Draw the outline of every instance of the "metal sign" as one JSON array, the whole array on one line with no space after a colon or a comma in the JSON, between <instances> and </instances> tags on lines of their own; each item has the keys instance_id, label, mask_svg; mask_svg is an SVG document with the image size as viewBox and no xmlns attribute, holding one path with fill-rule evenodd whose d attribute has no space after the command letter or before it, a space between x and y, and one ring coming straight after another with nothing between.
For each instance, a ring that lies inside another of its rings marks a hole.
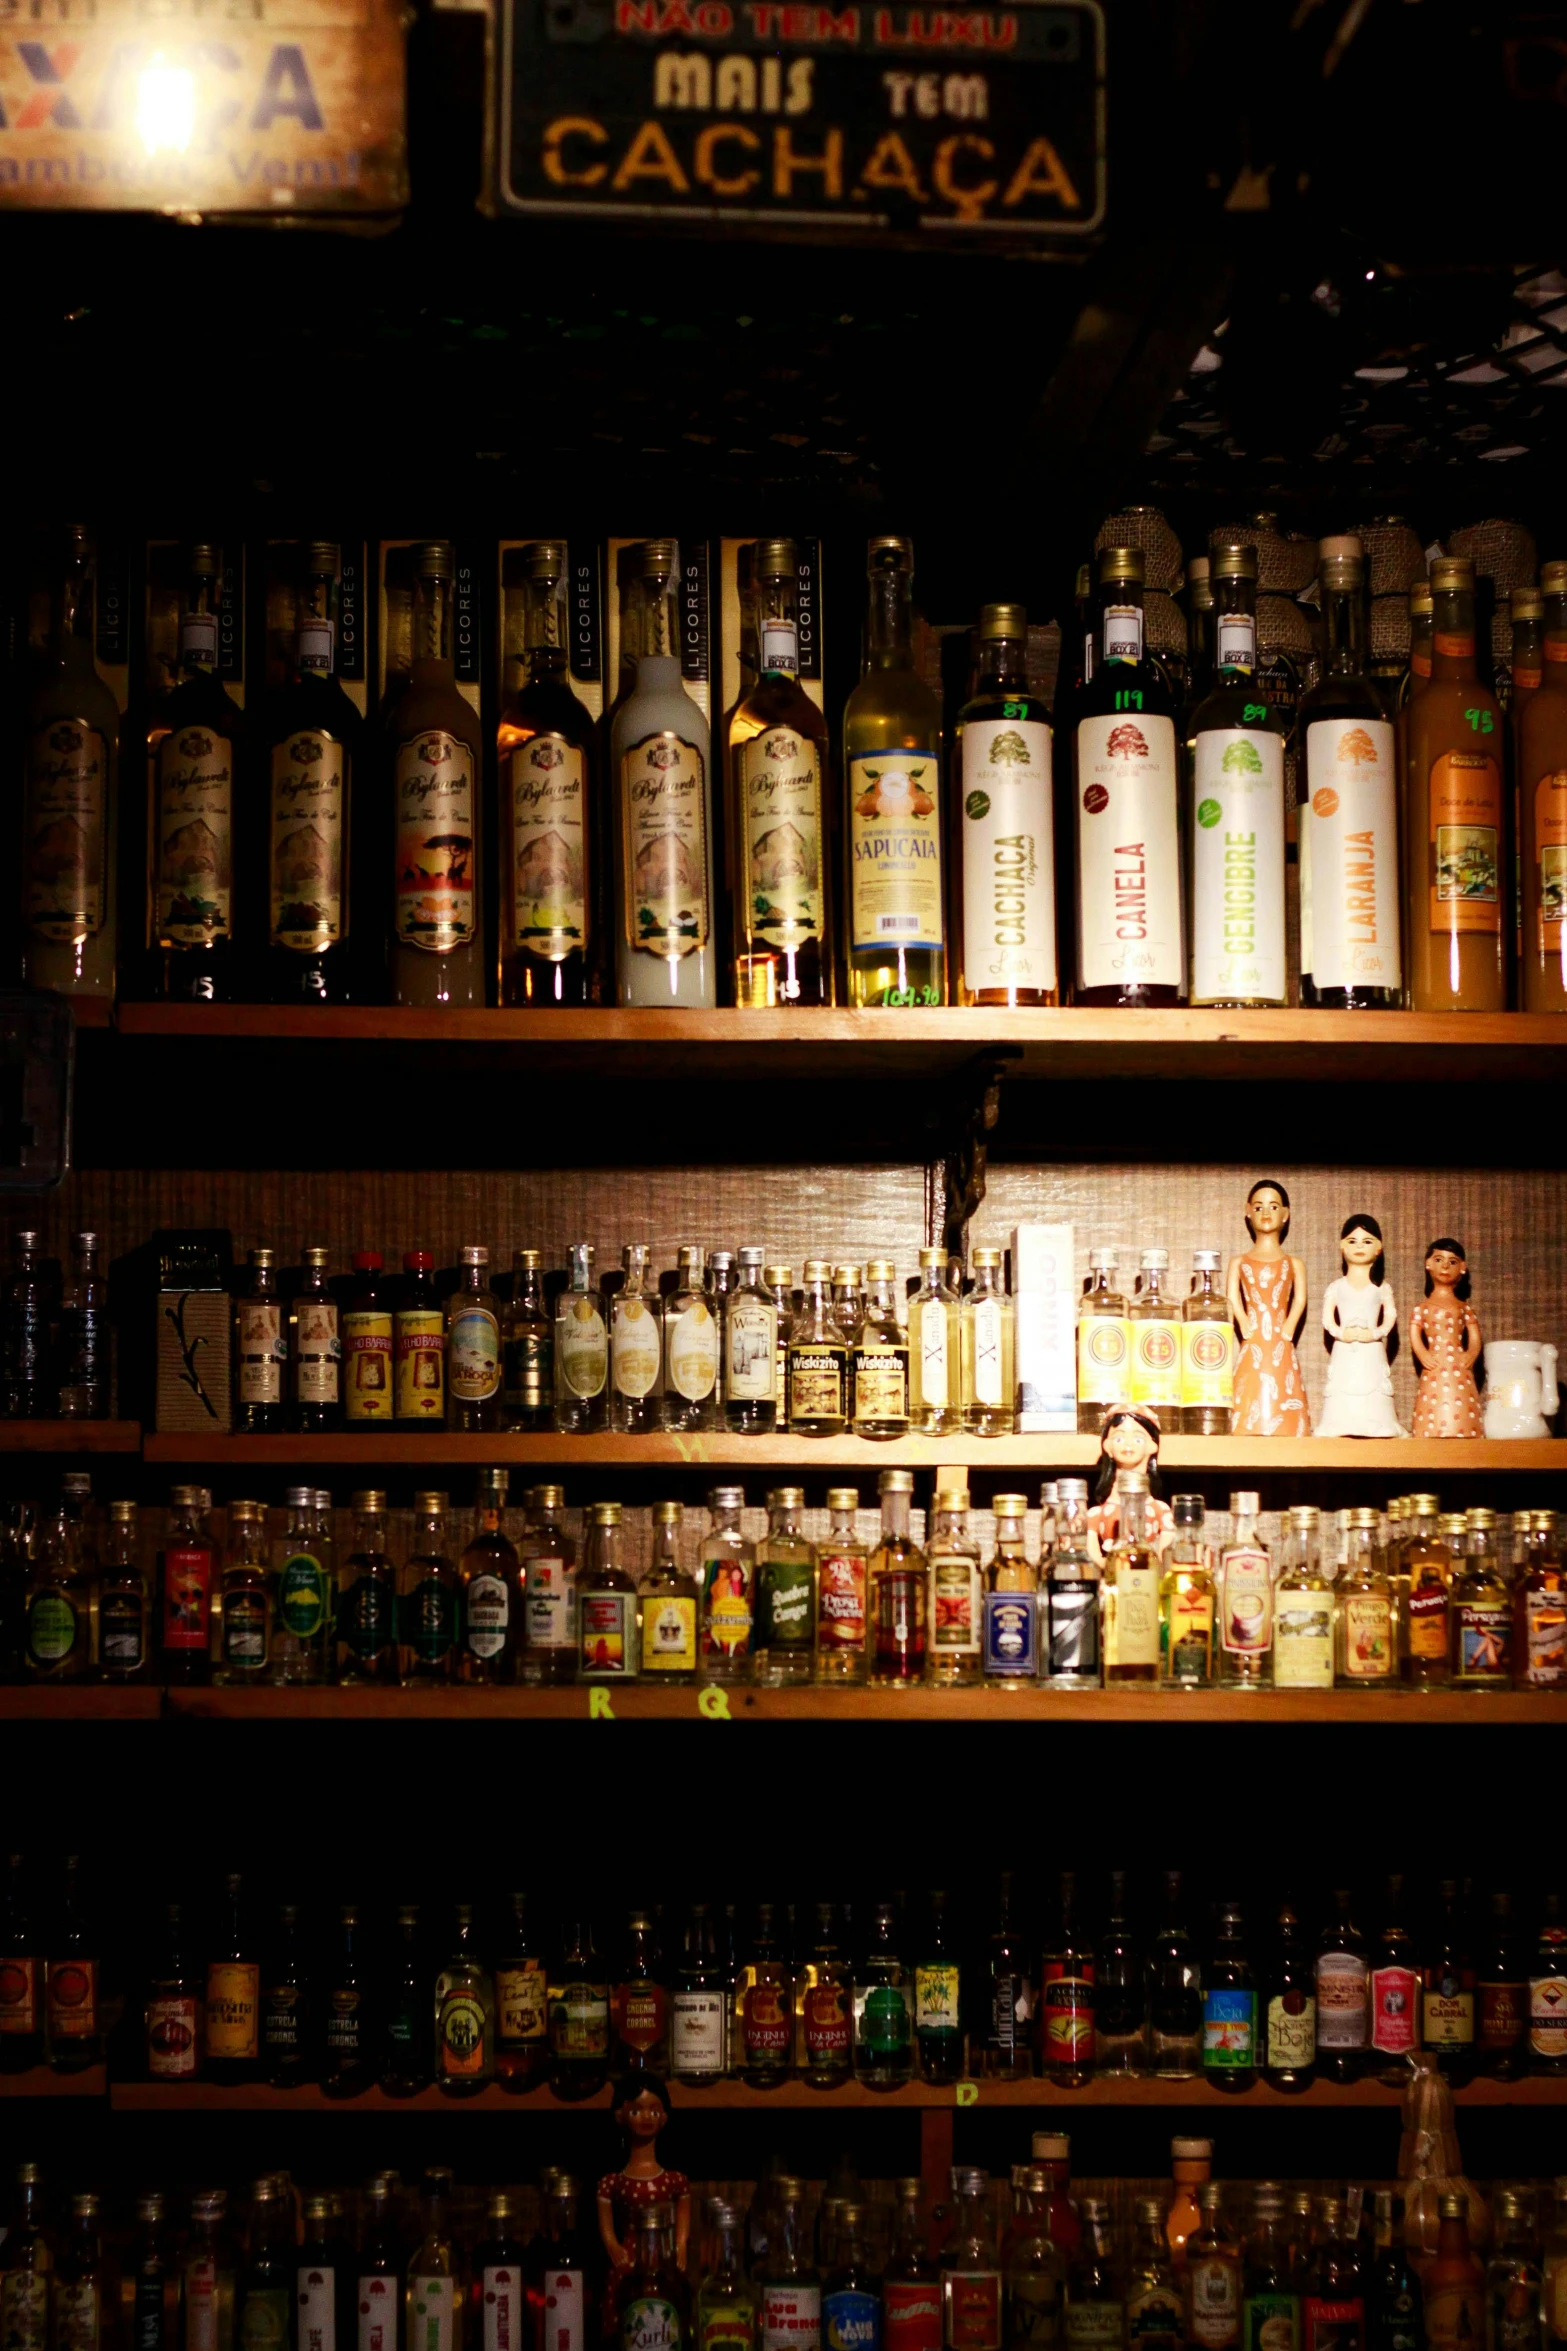
<instances>
[{"instance_id":1,"label":"metal sign","mask_svg":"<svg viewBox=\"0 0 1567 2351\"><path fill-rule=\"evenodd\" d=\"M975 8L882 0L499 0L493 25L490 208L503 213L705 223L990 245L1079 246L1102 225L1105 211L1105 21L1098 0L991 0Z\"/></svg>"}]
</instances>

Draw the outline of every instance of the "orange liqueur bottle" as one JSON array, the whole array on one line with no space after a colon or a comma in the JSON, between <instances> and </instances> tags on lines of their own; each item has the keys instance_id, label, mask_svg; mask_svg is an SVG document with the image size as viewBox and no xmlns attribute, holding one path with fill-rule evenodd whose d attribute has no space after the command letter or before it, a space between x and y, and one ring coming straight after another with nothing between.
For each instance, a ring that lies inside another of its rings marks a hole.
<instances>
[{"instance_id":1,"label":"orange liqueur bottle","mask_svg":"<svg viewBox=\"0 0 1567 2351\"><path fill-rule=\"evenodd\" d=\"M1407 705L1409 805L1405 855L1407 962L1411 1008L1423 1012L1491 1012L1505 1010L1507 1001L1507 850L1503 811L1503 722L1495 695L1479 681L1475 654L1473 565L1465 558L1438 558L1431 567L1433 610L1432 674L1424 689Z\"/></svg>"},{"instance_id":2,"label":"orange liqueur bottle","mask_svg":"<svg viewBox=\"0 0 1567 2351\"><path fill-rule=\"evenodd\" d=\"M1522 1005L1527 1012L1567 1011L1567 726L1567 563L1553 562L1543 566L1544 658L1538 685L1522 697L1514 691L1520 831Z\"/></svg>"}]
</instances>

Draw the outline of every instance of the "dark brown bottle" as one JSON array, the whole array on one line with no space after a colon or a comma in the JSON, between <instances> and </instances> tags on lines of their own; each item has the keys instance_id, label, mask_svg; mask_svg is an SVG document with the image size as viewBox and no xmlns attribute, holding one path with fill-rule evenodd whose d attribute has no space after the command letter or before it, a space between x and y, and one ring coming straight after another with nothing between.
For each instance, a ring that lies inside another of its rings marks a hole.
<instances>
[{"instance_id":1,"label":"dark brown bottle","mask_svg":"<svg viewBox=\"0 0 1567 2351\"><path fill-rule=\"evenodd\" d=\"M1499 2081L1513 2079L1525 2070L1529 2015L1529 1988L1523 1965L1510 1894L1502 1888L1491 1893L1487 1928L1479 1951L1476 1972L1476 2061L1479 2072Z\"/></svg>"},{"instance_id":2,"label":"dark brown bottle","mask_svg":"<svg viewBox=\"0 0 1567 2351\"><path fill-rule=\"evenodd\" d=\"M1296 1910L1287 1899L1277 1912L1274 1942L1266 1978L1261 2033L1264 2079L1271 2088L1288 2094L1306 2091L1315 2079L1317 2055L1317 2019L1314 1964Z\"/></svg>"},{"instance_id":3,"label":"dark brown bottle","mask_svg":"<svg viewBox=\"0 0 1567 2351\"><path fill-rule=\"evenodd\" d=\"M1475 1971L1466 1944L1457 1881L1444 1880L1439 1883L1437 1914L1428 1936L1421 1976L1422 2048L1436 2059L1438 2070L1453 2087L1462 2087L1473 2077L1475 2056Z\"/></svg>"}]
</instances>

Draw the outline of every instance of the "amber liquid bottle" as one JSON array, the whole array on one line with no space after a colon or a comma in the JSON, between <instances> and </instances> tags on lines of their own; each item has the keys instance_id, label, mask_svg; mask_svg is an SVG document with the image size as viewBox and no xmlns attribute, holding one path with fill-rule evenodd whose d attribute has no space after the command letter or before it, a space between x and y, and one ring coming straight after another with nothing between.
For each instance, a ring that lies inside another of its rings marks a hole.
<instances>
[{"instance_id":1,"label":"amber liquid bottle","mask_svg":"<svg viewBox=\"0 0 1567 2351\"><path fill-rule=\"evenodd\" d=\"M361 716L336 675L338 633L336 603L342 560L336 543L308 542L302 553L292 679L269 704L266 717L267 782L263 868L267 877L268 992L276 1003L336 1003L348 1000L349 886L353 773L362 734Z\"/></svg>"},{"instance_id":2,"label":"amber liquid bottle","mask_svg":"<svg viewBox=\"0 0 1567 2351\"><path fill-rule=\"evenodd\" d=\"M501 709L498 732L500 815L500 1002L509 1006L581 1005L589 1000L596 865L593 721L570 684L566 639L566 543L535 541L522 550L526 587L519 674Z\"/></svg>"},{"instance_id":3,"label":"amber liquid bottle","mask_svg":"<svg viewBox=\"0 0 1567 2351\"><path fill-rule=\"evenodd\" d=\"M174 1000L221 1001L235 992L235 846L238 833L237 774L244 756L244 724L240 710L219 680L220 552L207 542L189 549L187 584L179 617L179 681L159 703L148 729L150 946L154 992Z\"/></svg>"},{"instance_id":4,"label":"amber liquid bottle","mask_svg":"<svg viewBox=\"0 0 1567 2351\"><path fill-rule=\"evenodd\" d=\"M1434 621L1431 680L1407 708L1409 793L1404 859L1407 968L1411 1009L1422 1012L1495 1012L1507 1009L1508 860L1503 790L1504 724L1495 695L1478 680L1475 653L1473 565L1465 558L1438 558L1431 567Z\"/></svg>"},{"instance_id":5,"label":"amber liquid bottle","mask_svg":"<svg viewBox=\"0 0 1567 2351\"><path fill-rule=\"evenodd\" d=\"M20 881L23 974L27 984L81 998L113 998L115 982L116 940L115 836L119 710L94 665L92 547L86 531L72 527L62 539L49 651L40 666L26 712Z\"/></svg>"},{"instance_id":6,"label":"amber liquid bottle","mask_svg":"<svg viewBox=\"0 0 1567 2351\"><path fill-rule=\"evenodd\" d=\"M745 1008L831 1006L836 998L831 873L835 828L828 800L828 723L799 680L798 557L792 539L765 539L755 545L752 568L757 674L728 719L729 821L735 1003Z\"/></svg>"},{"instance_id":7,"label":"amber liquid bottle","mask_svg":"<svg viewBox=\"0 0 1567 2351\"><path fill-rule=\"evenodd\" d=\"M1515 667L1514 706L1521 877L1521 1008L1532 1013L1567 1011L1567 740L1567 563L1555 562L1543 566L1544 616L1543 661L1535 690L1522 691L1519 671Z\"/></svg>"},{"instance_id":8,"label":"amber liquid bottle","mask_svg":"<svg viewBox=\"0 0 1567 2351\"><path fill-rule=\"evenodd\" d=\"M392 1003L407 1006L482 1006L484 999L480 874L482 756L479 719L457 686L449 644L454 554L447 542L426 542L413 547L414 601L411 670L386 719L386 734L395 833L390 966Z\"/></svg>"}]
</instances>

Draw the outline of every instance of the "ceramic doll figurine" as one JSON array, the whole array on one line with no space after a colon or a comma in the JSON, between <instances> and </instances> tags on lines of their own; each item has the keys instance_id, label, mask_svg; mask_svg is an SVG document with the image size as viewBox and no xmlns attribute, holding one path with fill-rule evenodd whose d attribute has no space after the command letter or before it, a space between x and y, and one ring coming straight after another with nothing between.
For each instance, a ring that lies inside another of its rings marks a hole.
<instances>
[{"instance_id":1,"label":"ceramic doll figurine","mask_svg":"<svg viewBox=\"0 0 1567 2351\"><path fill-rule=\"evenodd\" d=\"M1246 1221L1251 1246L1228 1264L1226 1291L1240 1339L1234 1377L1233 1434L1298 1437L1310 1434L1310 1417L1295 1344L1308 1302L1304 1262L1283 1249L1290 1222L1290 1201L1285 1186L1273 1179L1258 1179L1247 1195Z\"/></svg>"},{"instance_id":2,"label":"ceramic doll figurine","mask_svg":"<svg viewBox=\"0 0 1567 2351\"><path fill-rule=\"evenodd\" d=\"M675 2213L675 2259L682 2270L686 2264L690 2222L690 2188L687 2176L660 2164L656 2140L669 2124L670 2111L667 2087L653 2074L640 2073L623 2077L615 2086L613 2114L624 2135L626 2153L620 2169L603 2175L596 2184L599 2232L611 2265L604 2289L605 2308L611 2310L619 2277L634 2258L639 2214L648 2206L660 2202L672 2205Z\"/></svg>"},{"instance_id":3,"label":"ceramic doll figurine","mask_svg":"<svg viewBox=\"0 0 1567 2351\"><path fill-rule=\"evenodd\" d=\"M1432 1241L1425 1255L1425 1295L1410 1321L1411 1348L1420 1369L1412 1427L1414 1437L1479 1438L1483 1433L1483 1410L1476 1379L1482 1344L1481 1327L1468 1304L1470 1281L1462 1243L1447 1236Z\"/></svg>"},{"instance_id":4,"label":"ceramic doll figurine","mask_svg":"<svg viewBox=\"0 0 1567 2351\"><path fill-rule=\"evenodd\" d=\"M1156 1415L1149 1409L1117 1406L1106 1412L1101 1433L1101 1450L1094 1498L1087 1515L1090 1532L1104 1554L1118 1537L1120 1524L1119 1494L1122 1477L1129 1471L1147 1476L1149 1495L1147 1522L1149 1539L1162 1551L1173 1531L1173 1513L1158 1491L1158 1458L1162 1435Z\"/></svg>"},{"instance_id":5,"label":"ceramic doll figurine","mask_svg":"<svg viewBox=\"0 0 1567 2351\"><path fill-rule=\"evenodd\" d=\"M1322 1415L1315 1433L1325 1437L1400 1437L1405 1435L1394 1408L1388 1344L1398 1321L1393 1293L1386 1280L1382 1230L1374 1217L1357 1213L1344 1221L1340 1237L1342 1275L1329 1284L1323 1298L1322 1323L1330 1348Z\"/></svg>"}]
</instances>

